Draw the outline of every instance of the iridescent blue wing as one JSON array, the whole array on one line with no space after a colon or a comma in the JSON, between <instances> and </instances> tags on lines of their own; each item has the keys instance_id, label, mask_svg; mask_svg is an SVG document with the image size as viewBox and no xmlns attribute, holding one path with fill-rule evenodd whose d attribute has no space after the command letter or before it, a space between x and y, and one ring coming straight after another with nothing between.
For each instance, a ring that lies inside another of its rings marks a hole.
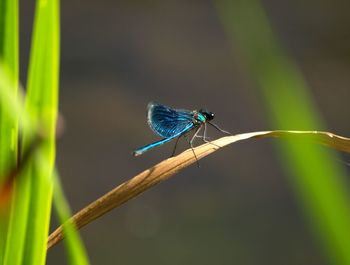
<instances>
[{"instance_id":1,"label":"iridescent blue wing","mask_svg":"<svg viewBox=\"0 0 350 265\"><path fill-rule=\"evenodd\" d=\"M147 108L147 117L148 123L152 130L157 134L165 138L173 137L181 134L193 128L193 112L186 110L176 110L158 103L150 102Z\"/></svg>"}]
</instances>

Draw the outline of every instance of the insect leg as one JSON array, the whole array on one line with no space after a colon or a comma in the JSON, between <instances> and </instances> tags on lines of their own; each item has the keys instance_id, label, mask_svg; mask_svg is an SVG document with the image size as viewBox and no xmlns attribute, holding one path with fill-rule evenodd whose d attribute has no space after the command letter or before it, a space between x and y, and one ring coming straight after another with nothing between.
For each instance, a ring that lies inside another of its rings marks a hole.
<instances>
[{"instance_id":1,"label":"insect leg","mask_svg":"<svg viewBox=\"0 0 350 265\"><path fill-rule=\"evenodd\" d=\"M196 156L193 145L193 142L200 130L202 126L201 126L197 128L194 135L193 136L189 142L190 146L196 160L198 168L199 167L200 167L197 156Z\"/></svg>"},{"instance_id":2,"label":"insect leg","mask_svg":"<svg viewBox=\"0 0 350 265\"><path fill-rule=\"evenodd\" d=\"M206 137L206 133L207 127L206 123L204 123L204 131L202 139L205 143L208 143L209 142Z\"/></svg>"},{"instance_id":3,"label":"insect leg","mask_svg":"<svg viewBox=\"0 0 350 265\"><path fill-rule=\"evenodd\" d=\"M177 145L181 136L177 137L174 148L173 149L172 153L170 157L173 157L175 153Z\"/></svg>"},{"instance_id":4,"label":"insect leg","mask_svg":"<svg viewBox=\"0 0 350 265\"><path fill-rule=\"evenodd\" d=\"M208 140L207 141L206 132L207 126L206 128L206 123L204 123L204 133L202 138L203 142L208 143L215 146L219 148L221 148L221 147L213 143Z\"/></svg>"}]
</instances>

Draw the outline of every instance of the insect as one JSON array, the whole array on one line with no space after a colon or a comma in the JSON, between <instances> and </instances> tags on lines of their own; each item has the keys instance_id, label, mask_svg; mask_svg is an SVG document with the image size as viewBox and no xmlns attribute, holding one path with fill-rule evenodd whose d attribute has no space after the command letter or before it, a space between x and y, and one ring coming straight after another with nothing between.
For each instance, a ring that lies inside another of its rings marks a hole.
<instances>
[{"instance_id":1,"label":"insect","mask_svg":"<svg viewBox=\"0 0 350 265\"><path fill-rule=\"evenodd\" d=\"M164 105L154 102L150 102L147 107L147 121L151 129L157 134L164 138L160 140L136 149L133 153L134 156L138 156L153 148L164 144L176 138L177 138L171 157L175 154L176 147L180 137L185 136L191 131L195 133L189 141L190 146L197 161L196 155L193 149L193 142L196 137L200 138L205 142L209 142L206 137L206 124L209 124L223 133L231 135L232 134L224 130L223 130L213 123L211 122L214 118L215 114L204 109L189 111L191 110L179 109L174 109ZM203 135L199 135L200 130L204 127Z\"/></svg>"}]
</instances>

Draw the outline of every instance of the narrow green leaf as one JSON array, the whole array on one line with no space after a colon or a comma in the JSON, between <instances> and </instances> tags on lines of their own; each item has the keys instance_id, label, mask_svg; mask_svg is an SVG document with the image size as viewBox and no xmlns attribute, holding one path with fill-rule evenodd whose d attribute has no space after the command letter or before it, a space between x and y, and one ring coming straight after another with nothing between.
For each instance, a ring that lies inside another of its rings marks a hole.
<instances>
[{"instance_id":1,"label":"narrow green leaf","mask_svg":"<svg viewBox=\"0 0 350 265\"><path fill-rule=\"evenodd\" d=\"M88 258L85 249L81 240L77 229L74 223L68 221L71 215L71 212L68 204L65 198L58 174L55 172L53 176L54 184L54 192L53 201L57 215L60 221L63 225L63 232L65 235L65 239L64 241L68 256L69 264L74 265L84 265L89 264Z\"/></svg>"},{"instance_id":2,"label":"narrow green leaf","mask_svg":"<svg viewBox=\"0 0 350 265\"><path fill-rule=\"evenodd\" d=\"M23 176L28 170L27 168L22 175L18 176L17 177L13 188L11 214L10 217L7 237L5 249L4 264L7 265L18 265L22 264L23 258L24 242L26 234L28 212L29 210L29 201L31 186L29 179Z\"/></svg>"},{"instance_id":3,"label":"narrow green leaf","mask_svg":"<svg viewBox=\"0 0 350 265\"><path fill-rule=\"evenodd\" d=\"M36 4L35 18L33 31L32 46L30 57L26 103L26 111L35 122L40 125L40 132L45 137L40 146L23 172L16 179L12 211L10 219L10 224L5 256L5 263L10 265L31 264L41 265L45 263L47 238L50 216L52 196L52 173L55 157L55 128L57 115L58 95L59 63L59 5L58 0L38 0ZM31 145L34 136L32 131L23 130L23 145L22 154Z\"/></svg>"},{"instance_id":4,"label":"narrow green leaf","mask_svg":"<svg viewBox=\"0 0 350 265\"><path fill-rule=\"evenodd\" d=\"M8 118L12 120L17 120L19 117L19 128L22 130L30 131L32 135L38 132L38 126L29 116L25 111L24 106L24 98L21 93L15 94L13 92L14 89L6 66L0 63L0 104L3 109L7 114ZM20 90L17 92L21 92Z\"/></svg>"},{"instance_id":5,"label":"narrow green leaf","mask_svg":"<svg viewBox=\"0 0 350 265\"><path fill-rule=\"evenodd\" d=\"M9 81L9 86L5 88L12 97L16 97L18 89L18 68L19 70L18 54L18 0L0 0L0 16L2 21L0 23L0 62L3 66ZM0 184L9 169L16 165L17 157L18 122L18 116L13 114L8 113L6 107L0 104Z\"/></svg>"},{"instance_id":6,"label":"narrow green leaf","mask_svg":"<svg viewBox=\"0 0 350 265\"><path fill-rule=\"evenodd\" d=\"M12 204L10 220L12 220L7 229L5 229L2 239L6 241L5 250L6 256L1 264L21 264L22 256L23 245L20 244L20 239L25 236L26 224L26 220L28 209L27 201L29 197L30 183L27 183L28 179L18 177L14 187L12 187L12 194L13 199ZM14 95L11 80L5 69L4 65L0 64L0 105L7 114L8 118L15 119L20 116L21 120L20 127L24 130L34 132L36 126L30 120L24 111L23 101L21 97ZM22 187L20 193L18 193L18 186ZM9 232L6 237L7 230ZM12 217L16 216L16 218Z\"/></svg>"},{"instance_id":7,"label":"narrow green leaf","mask_svg":"<svg viewBox=\"0 0 350 265\"><path fill-rule=\"evenodd\" d=\"M25 250L25 261L29 264L45 264L47 239L50 217L52 194L52 171L54 166L55 156L55 132L57 116L59 72L59 4L58 0L37 0L36 13L28 79L28 83L26 103L26 107L29 113L39 121L42 126L43 131L47 138L44 141L32 166L32 172L26 176L31 179L32 191L30 201L30 218L28 218L27 236ZM24 146L29 143L31 136L24 133Z\"/></svg>"},{"instance_id":8,"label":"narrow green leaf","mask_svg":"<svg viewBox=\"0 0 350 265\"><path fill-rule=\"evenodd\" d=\"M18 0L0 0L0 62L3 66L3 71L5 71L10 85L0 87L1 90L6 90L11 96L15 97L17 93L19 63L18 58ZM16 165L17 157L18 127L18 116L14 114L10 114L4 105L0 104L0 187L1 187L9 170ZM7 204L0 206L0 264L3 263L8 225L8 216L9 208Z\"/></svg>"}]
</instances>

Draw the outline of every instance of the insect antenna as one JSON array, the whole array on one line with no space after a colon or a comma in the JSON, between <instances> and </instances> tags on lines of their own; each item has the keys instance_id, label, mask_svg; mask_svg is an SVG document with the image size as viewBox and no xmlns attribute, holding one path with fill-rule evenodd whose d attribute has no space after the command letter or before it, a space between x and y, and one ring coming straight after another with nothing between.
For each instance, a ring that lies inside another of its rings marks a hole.
<instances>
[{"instance_id":1,"label":"insect antenna","mask_svg":"<svg viewBox=\"0 0 350 265\"><path fill-rule=\"evenodd\" d=\"M225 134L232 135L231 133L222 129L217 125L209 121L206 122L209 124L219 131Z\"/></svg>"}]
</instances>

